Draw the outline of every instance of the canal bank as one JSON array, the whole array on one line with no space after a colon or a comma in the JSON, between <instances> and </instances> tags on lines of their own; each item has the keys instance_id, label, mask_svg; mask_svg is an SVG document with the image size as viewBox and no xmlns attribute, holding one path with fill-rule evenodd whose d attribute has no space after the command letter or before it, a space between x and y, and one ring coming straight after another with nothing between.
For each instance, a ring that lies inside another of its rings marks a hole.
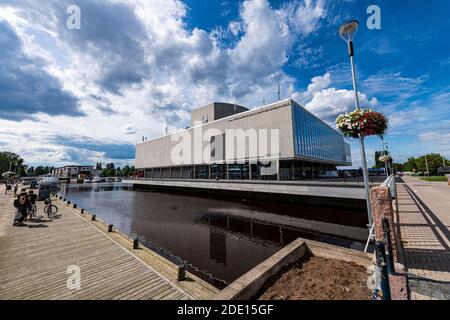
<instances>
[{"instance_id":1,"label":"canal bank","mask_svg":"<svg viewBox=\"0 0 450 320\"><path fill-rule=\"evenodd\" d=\"M301 182L297 181L293 182L285 181L239 181L211 180L182 180L134 179L129 179L122 182L132 185L134 190L150 191L154 190L158 191L181 192L188 194L220 196L239 199L243 198L250 199L294 202L306 204L337 207L354 208L364 210L365 206L365 196L363 186L357 183L323 182Z\"/></svg>"}]
</instances>

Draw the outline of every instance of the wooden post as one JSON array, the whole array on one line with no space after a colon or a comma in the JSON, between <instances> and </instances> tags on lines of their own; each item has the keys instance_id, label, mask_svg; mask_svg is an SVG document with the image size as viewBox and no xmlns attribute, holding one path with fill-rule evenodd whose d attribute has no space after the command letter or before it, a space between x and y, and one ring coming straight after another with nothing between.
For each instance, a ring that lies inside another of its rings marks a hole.
<instances>
[{"instance_id":1,"label":"wooden post","mask_svg":"<svg viewBox=\"0 0 450 320\"><path fill-rule=\"evenodd\" d=\"M81 214L85 213L84 212L84 208L81 209Z\"/></svg>"},{"instance_id":2,"label":"wooden post","mask_svg":"<svg viewBox=\"0 0 450 320\"><path fill-rule=\"evenodd\" d=\"M133 249L138 249L139 247L139 242L138 237L136 237L133 242Z\"/></svg>"},{"instance_id":3,"label":"wooden post","mask_svg":"<svg viewBox=\"0 0 450 320\"><path fill-rule=\"evenodd\" d=\"M113 226L111 223L108 227L108 232L112 232L113 230Z\"/></svg>"},{"instance_id":4,"label":"wooden post","mask_svg":"<svg viewBox=\"0 0 450 320\"><path fill-rule=\"evenodd\" d=\"M95 214L93 215L92 216L91 220L94 221L96 220L96 215Z\"/></svg>"},{"instance_id":5,"label":"wooden post","mask_svg":"<svg viewBox=\"0 0 450 320\"><path fill-rule=\"evenodd\" d=\"M177 279L178 281L182 281L185 280L186 276L185 275L185 265L183 264L179 266L178 267L178 274Z\"/></svg>"},{"instance_id":6,"label":"wooden post","mask_svg":"<svg viewBox=\"0 0 450 320\"><path fill-rule=\"evenodd\" d=\"M73 208L76 209L77 208L77 204L73 204Z\"/></svg>"}]
</instances>

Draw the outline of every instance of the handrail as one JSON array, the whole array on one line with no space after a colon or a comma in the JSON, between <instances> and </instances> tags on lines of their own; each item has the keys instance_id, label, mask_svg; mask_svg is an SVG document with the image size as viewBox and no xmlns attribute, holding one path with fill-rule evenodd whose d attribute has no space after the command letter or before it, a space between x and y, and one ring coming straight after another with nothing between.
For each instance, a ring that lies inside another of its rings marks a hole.
<instances>
[{"instance_id":1,"label":"handrail","mask_svg":"<svg viewBox=\"0 0 450 320\"><path fill-rule=\"evenodd\" d=\"M396 189L395 176L396 175L392 174L390 176L385 179L381 185L389 188L391 195L391 196L394 200L396 197Z\"/></svg>"}]
</instances>

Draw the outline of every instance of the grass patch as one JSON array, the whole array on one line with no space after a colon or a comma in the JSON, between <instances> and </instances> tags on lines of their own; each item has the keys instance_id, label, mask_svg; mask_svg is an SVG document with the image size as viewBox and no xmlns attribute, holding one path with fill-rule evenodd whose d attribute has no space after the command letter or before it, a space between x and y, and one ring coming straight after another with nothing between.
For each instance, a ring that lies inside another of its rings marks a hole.
<instances>
[{"instance_id":1,"label":"grass patch","mask_svg":"<svg viewBox=\"0 0 450 320\"><path fill-rule=\"evenodd\" d=\"M444 176L430 176L429 178L427 177L419 178L426 181L437 182L447 182L447 178Z\"/></svg>"}]
</instances>

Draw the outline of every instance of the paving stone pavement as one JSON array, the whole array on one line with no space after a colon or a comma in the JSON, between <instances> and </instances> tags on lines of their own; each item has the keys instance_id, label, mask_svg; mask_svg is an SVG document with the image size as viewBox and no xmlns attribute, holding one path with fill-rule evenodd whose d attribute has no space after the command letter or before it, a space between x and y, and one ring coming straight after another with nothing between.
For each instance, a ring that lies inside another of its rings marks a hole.
<instances>
[{"instance_id":1,"label":"paving stone pavement","mask_svg":"<svg viewBox=\"0 0 450 320\"><path fill-rule=\"evenodd\" d=\"M397 206L394 206L397 212L401 239L403 247L403 261L408 273L412 275L409 280L409 284L413 299L450 299L450 187L445 183L438 183L426 182L413 177L404 177L404 183L397 184Z\"/></svg>"}]
</instances>

